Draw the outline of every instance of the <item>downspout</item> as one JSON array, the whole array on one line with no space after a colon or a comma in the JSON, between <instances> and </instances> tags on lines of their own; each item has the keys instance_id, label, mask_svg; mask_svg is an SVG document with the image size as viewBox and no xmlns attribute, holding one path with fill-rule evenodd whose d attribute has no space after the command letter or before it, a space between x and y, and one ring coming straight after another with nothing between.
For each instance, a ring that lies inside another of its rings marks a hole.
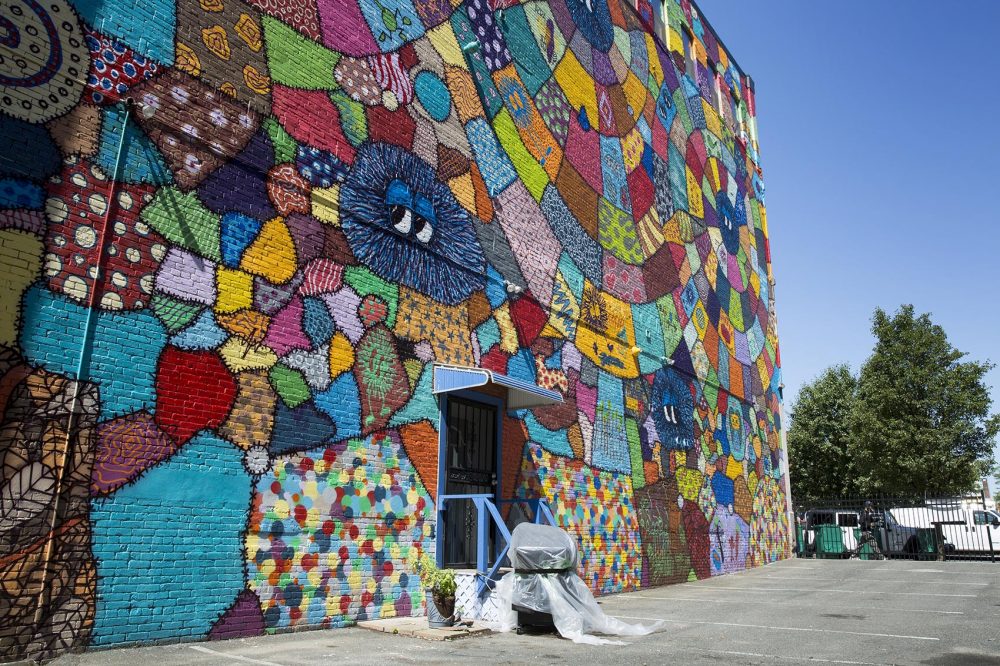
<instances>
[{"instance_id":1,"label":"downspout","mask_svg":"<svg viewBox=\"0 0 1000 666\"><path fill-rule=\"evenodd\" d=\"M74 432L77 427L81 388L89 371L89 361L96 322L95 311L99 305L98 292L102 278L108 240L108 229L112 213L115 208L117 178L124 147L127 127L134 101L128 97L124 104L124 116L113 170L111 174L106 207L98 243L98 250L87 301L87 310L80 349L75 374L75 380L67 425L66 436L60 456L61 464L58 469L46 545L42 559L43 567L34 622L36 628L40 625L45 611L51 567L50 562L54 545L66 470L70 466L71 448Z\"/></svg>"}]
</instances>

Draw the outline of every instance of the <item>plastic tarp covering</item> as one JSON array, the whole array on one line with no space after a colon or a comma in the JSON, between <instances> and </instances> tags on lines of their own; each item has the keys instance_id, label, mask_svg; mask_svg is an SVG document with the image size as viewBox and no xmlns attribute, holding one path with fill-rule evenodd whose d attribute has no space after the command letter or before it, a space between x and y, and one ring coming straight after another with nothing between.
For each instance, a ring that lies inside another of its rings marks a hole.
<instances>
[{"instance_id":1,"label":"plastic tarp covering","mask_svg":"<svg viewBox=\"0 0 1000 666\"><path fill-rule=\"evenodd\" d=\"M576 542L563 530L547 525L528 523L521 523L513 530L508 555L514 570L520 572L532 572L540 570L550 572L575 571L578 564L578 554Z\"/></svg>"},{"instance_id":2,"label":"plastic tarp covering","mask_svg":"<svg viewBox=\"0 0 1000 666\"><path fill-rule=\"evenodd\" d=\"M505 575L496 585L494 593L497 597L500 617L498 629L504 633L518 626L516 606L550 614L560 635L574 642L597 645L623 643L591 635L596 634L627 636L646 635L659 629L663 624L660 620L652 625L630 624L606 615L598 605L590 590L575 572L578 557L576 544L570 536L558 528L525 523L518 526L512 534L509 555L515 570ZM545 570L551 573L523 573L532 570Z\"/></svg>"}]
</instances>

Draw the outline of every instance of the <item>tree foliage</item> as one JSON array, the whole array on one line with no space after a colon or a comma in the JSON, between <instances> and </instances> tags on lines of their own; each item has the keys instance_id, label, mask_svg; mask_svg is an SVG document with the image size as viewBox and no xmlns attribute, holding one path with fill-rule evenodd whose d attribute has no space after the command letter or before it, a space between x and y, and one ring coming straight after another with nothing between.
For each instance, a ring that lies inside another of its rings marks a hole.
<instances>
[{"instance_id":1,"label":"tree foliage","mask_svg":"<svg viewBox=\"0 0 1000 666\"><path fill-rule=\"evenodd\" d=\"M991 397L983 379L992 366L988 363L964 360L965 354L952 347L942 327L934 324L928 314L915 315L913 306L907 304L891 316L881 309L874 312L872 328L877 344L856 379L845 364L829 368L813 382L803 387L793 408L788 443L793 498L798 502L860 494L918 495L925 493L962 493L976 489L978 482L994 469L993 448L1000 426L1000 415L990 415Z\"/></svg>"},{"instance_id":2,"label":"tree foliage","mask_svg":"<svg viewBox=\"0 0 1000 666\"><path fill-rule=\"evenodd\" d=\"M792 423L787 436L791 474L792 496L796 502L807 503L812 500L854 494L857 490L848 451L850 439L850 420L857 388L857 381L846 365L838 365L827 369L815 380L801 388L792 412Z\"/></svg>"},{"instance_id":3,"label":"tree foliage","mask_svg":"<svg viewBox=\"0 0 1000 666\"><path fill-rule=\"evenodd\" d=\"M956 493L972 490L981 478L992 471L994 439L1000 429L1000 416L990 414L991 398L983 380L991 364L961 360L965 355L950 344L943 329L932 322L928 313L915 316L913 305L905 305L891 317L879 308L874 313L872 331L876 338L875 349L861 369L850 425L850 443L848 447L859 489L863 493L881 492L902 495L929 491Z\"/></svg>"}]
</instances>

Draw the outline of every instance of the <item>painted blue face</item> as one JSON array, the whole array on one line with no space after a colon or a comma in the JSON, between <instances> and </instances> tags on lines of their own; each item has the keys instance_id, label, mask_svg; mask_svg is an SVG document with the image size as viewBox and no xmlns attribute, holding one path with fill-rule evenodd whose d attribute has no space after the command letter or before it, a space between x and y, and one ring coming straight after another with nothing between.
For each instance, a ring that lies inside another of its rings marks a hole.
<instances>
[{"instance_id":1,"label":"painted blue face","mask_svg":"<svg viewBox=\"0 0 1000 666\"><path fill-rule=\"evenodd\" d=\"M583 35L594 48L603 52L608 52L614 40L613 24L607 0L566 0L566 5L569 10L574 22Z\"/></svg>"},{"instance_id":2,"label":"painted blue face","mask_svg":"<svg viewBox=\"0 0 1000 666\"><path fill-rule=\"evenodd\" d=\"M457 201L448 187L436 179L433 169L414 154L393 145L380 143L363 145L341 189L341 205L344 232L356 257L384 279L401 283L449 305L456 304L484 286L485 259L468 214Z\"/></svg>"},{"instance_id":3,"label":"painted blue face","mask_svg":"<svg viewBox=\"0 0 1000 666\"><path fill-rule=\"evenodd\" d=\"M747 224L746 212L742 197L737 196L737 205L733 206L725 192L718 192L716 197L718 220L718 225L726 248L729 253L734 255L739 251L740 239L740 228Z\"/></svg>"},{"instance_id":4,"label":"painted blue face","mask_svg":"<svg viewBox=\"0 0 1000 666\"><path fill-rule=\"evenodd\" d=\"M672 368L665 368L657 372L653 385L651 403L653 421L663 448L670 450L686 450L693 447L693 417L694 405L690 390L685 380Z\"/></svg>"}]
</instances>

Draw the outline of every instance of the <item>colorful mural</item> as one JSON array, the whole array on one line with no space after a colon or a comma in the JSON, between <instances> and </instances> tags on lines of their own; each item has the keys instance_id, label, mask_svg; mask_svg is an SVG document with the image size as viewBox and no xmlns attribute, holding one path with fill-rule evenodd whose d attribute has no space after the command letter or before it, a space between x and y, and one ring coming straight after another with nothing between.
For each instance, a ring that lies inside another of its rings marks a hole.
<instances>
[{"instance_id":1,"label":"colorful mural","mask_svg":"<svg viewBox=\"0 0 1000 666\"><path fill-rule=\"evenodd\" d=\"M778 346L752 84L688 0L633 6L614 0L45 0L13 0L1 7L0 70L0 391L3 437L0 472L0 659L45 657L69 648L187 638L215 639L421 612L423 593L411 571L415 556L434 549L439 405L430 390L433 363L482 366L558 391L565 402L505 416L502 482L506 494L548 500L557 521L581 541L582 576L597 592L607 593L737 571L787 554Z\"/></svg>"}]
</instances>

